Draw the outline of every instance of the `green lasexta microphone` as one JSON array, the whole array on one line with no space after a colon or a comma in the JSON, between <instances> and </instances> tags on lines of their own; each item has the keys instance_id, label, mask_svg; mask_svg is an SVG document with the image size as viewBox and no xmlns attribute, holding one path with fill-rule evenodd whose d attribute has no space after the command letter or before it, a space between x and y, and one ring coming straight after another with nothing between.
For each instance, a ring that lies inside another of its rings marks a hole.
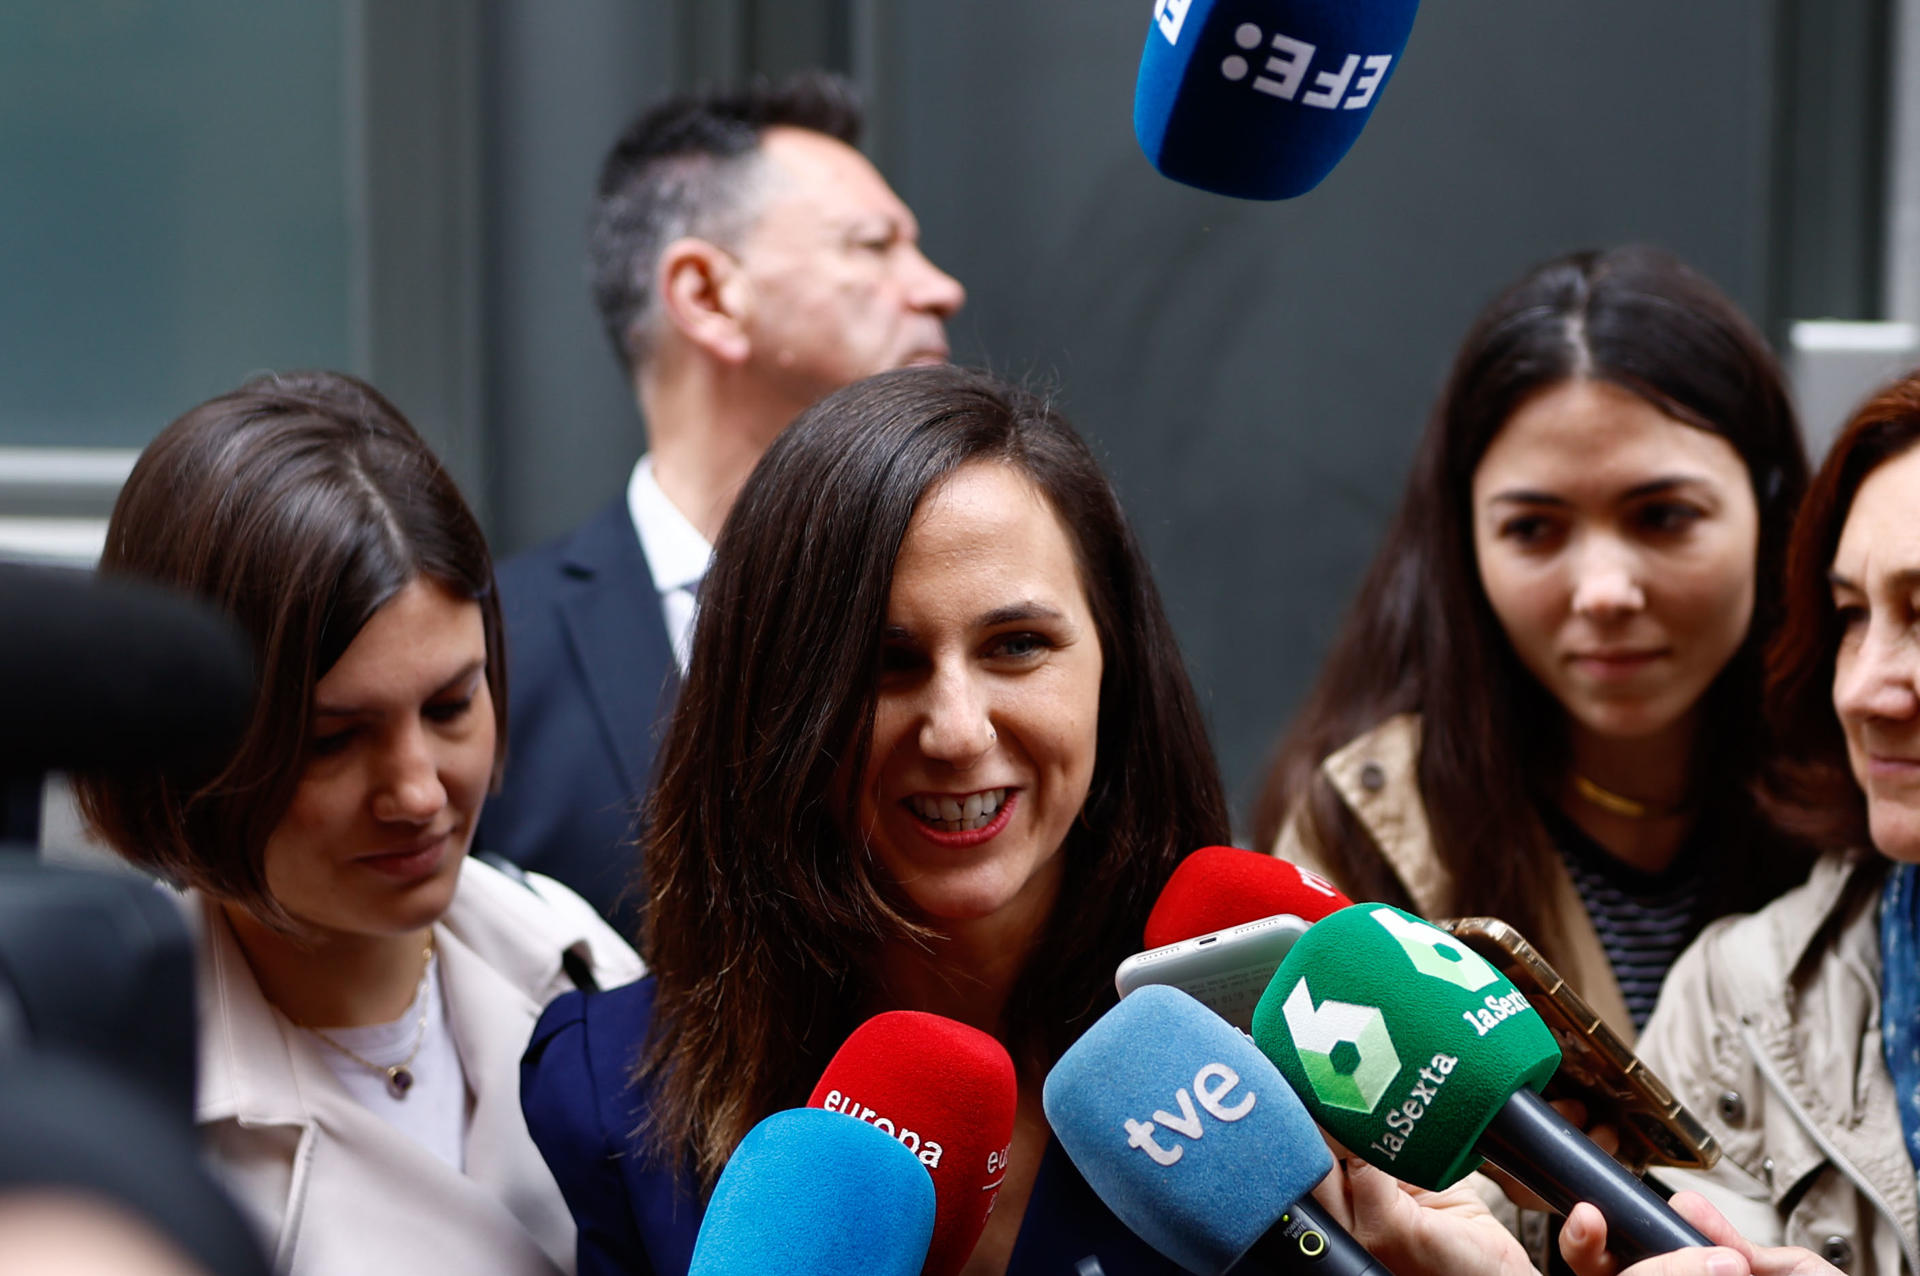
<instances>
[{"instance_id":1,"label":"green lasexta microphone","mask_svg":"<svg viewBox=\"0 0 1920 1276\"><path fill-rule=\"evenodd\" d=\"M1351 1151L1409 1184L1439 1190L1490 1160L1563 1213L1579 1200L1594 1202L1608 1222L1609 1249L1628 1260L1709 1242L1538 1096L1562 1058L1551 1031L1523 995L1489 963L1454 937L1399 909L1379 904L1357 904L1323 918L1296 941L1253 1012L1253 1040L1285 1076L1316 1120Z\"/></svg>"}]
</instances>

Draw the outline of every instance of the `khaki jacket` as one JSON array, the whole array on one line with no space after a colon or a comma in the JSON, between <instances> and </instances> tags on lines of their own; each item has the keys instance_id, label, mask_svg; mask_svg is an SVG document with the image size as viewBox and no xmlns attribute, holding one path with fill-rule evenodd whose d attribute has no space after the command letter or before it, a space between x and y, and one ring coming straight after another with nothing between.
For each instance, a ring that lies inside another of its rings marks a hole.
<instances>
[{"instance_id":1,"label":"khaki jacket","mask_svg":"<svg viewBox=\"0 0 1920 1276\"><path fill-rule=\"evenodd\" d=\"M1433 918L1453 914L1454 882L1436 854L1418 786L1420 718L1407 713L1390 719L1328 757L1319 769L1375 843L1421 915ZM1548 865L1552 883L1551 916L1557 920L1548 945L1560 956L1559 974L1631 1048L1637 1034L1609 962L1570 874L1556 855ZM1296 807L1285 824L1271 853L1344 885L1307 829L1304 810ZM1547 937L1528 936L1537 943Z\"/></svg>"},{"instance_id":2,"label":"khaki jacket","mask_svg":"<svg viewBox=\"0 0 1920 1276\"><path fill-rule=\"evenodd\" d=\"M545 1002L575 984L562 968L562 952L574 951L603 986L627 983L644 970L637 956L584 902L556 882L530 875L524 885L478 861L467 861L451 908L434 929L450 1030L467 1076L471 1107L463 1175L355 1101L319 1053L324 1048L267 1003L221 909L189 892L197 942L201 1061L196 1121L209 1162L265 1237L276 1271L297 1276L338 1276L366 1272L451 1272L546 1276L575 1270L575 1227L558 1189L527 1132L519 1107L519 1061Z\"/></svg>"},{"instance_id":3,"label":"khaki jacket","mask_svg":"<svg viewBox=\"0 0 1920 1276\"><path fill-rule=\"evenodd\" d=\"M1837 852L1822 858L1805 883L1754 915L1722 919L1709 927L1672 968L1638 1051L1642 1057L1713 1131L1723 1150L1722 1162L1706 1174L1658 1171L1672 1185L1704 1191L1752 1240L1807 1247L1858 1276L1920 1276L1920 1203L1879 1032L1880 978L1878 903L1886 861L1871 853Z\"/></svg>"}]
</instances>

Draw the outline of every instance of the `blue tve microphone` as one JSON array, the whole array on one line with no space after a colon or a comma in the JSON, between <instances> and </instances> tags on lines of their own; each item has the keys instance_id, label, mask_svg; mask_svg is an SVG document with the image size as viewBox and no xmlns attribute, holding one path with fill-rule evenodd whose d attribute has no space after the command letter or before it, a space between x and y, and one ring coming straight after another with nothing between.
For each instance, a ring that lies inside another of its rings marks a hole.
<instances>
[{"instance_id":1,"label":"blue tve microphone","mask_svg":"<svg viewBox=\"0 0 1920 1276\"><path fill-rule=\"evenodd\" d=\"M1135 133L1149 161L1166 177L1213 192L1240 198L1274 200L1295 197L1317 187L1353 145L1399 61L1414 22L1419 0L1157 0L1138 75L1134 108Z\"/></svg>"},{"instance_id":2,"label":"blue tve microphone","mask_svg":"<svg viewBox=\"0 0 1920 1276\"><path fill-rule=\"evenodd\" d=\"M1148 985L1135 990L1088 1030L1057 1062L1044 1084L1043 1105L1053 1130L1089 1185L1125 1224L1167 1258L1202 1276L1288 1271L1326 1276L1385 1276L1385 1269L1307 1196L1333 1166L1327 1145L1285 1079L1248 1038L1192 997L1168 985Z\"/></svg>"},{"instance_id":3,"label":"blue tve microphone","mask_svg":"<svg viewBox=\"0 0 1920 1276\"><path fill-rule=\"evenodd\" d=\"M721 1173L696 1239L688 1276L756 1276L768 1272L839 1276L856 1271L865 1276L918 1276L926 1259L935 1220L935 1192L929 1172L909 1149L876 1127L839 1113L816 1109L792 1109L767 1116L746 1135Z\"/></svg>"}]
</instances>

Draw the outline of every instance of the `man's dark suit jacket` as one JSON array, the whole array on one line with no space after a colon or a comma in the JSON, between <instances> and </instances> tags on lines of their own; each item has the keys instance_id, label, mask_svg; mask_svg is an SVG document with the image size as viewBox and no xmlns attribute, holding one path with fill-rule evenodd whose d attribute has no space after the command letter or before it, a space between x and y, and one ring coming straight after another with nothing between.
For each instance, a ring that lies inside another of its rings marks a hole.
<instances>
[{"instance_id":1,"label":"man's dark suit jacket","mask_svg":"<svg viewBox=\"0 0 1920 1276\"><path fill-rule=\"evenodd\" d=\"M486 803L475 845L568 884L629 935L643 901L637 883L636 821L679 679L657 592L623 493L566 537L508 560L496 572L508 641L509 735L502 791Z\"/></svg>"}]
</instances>

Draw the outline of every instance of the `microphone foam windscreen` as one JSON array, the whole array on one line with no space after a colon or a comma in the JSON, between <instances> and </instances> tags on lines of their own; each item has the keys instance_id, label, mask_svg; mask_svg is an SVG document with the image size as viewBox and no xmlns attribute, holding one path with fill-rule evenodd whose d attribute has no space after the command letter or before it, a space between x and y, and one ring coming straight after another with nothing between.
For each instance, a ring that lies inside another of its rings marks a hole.
<instances>
[{"instance_id":1,"label":"microphone foam windscreen","mask_svg":"<svg viewBox=\"0 0 1920 1276\"><path fill-rule=\"evenodd\" d=\"M1354 143L1397 64L1411 31L1419 0L1157 0L1139 70L1134 109L1135 132L1142 149L1158 171L1178 181L1228 196L1271 200L1303 195L1328 175Z\"/></svg>"},{"instance_id":2,"label":"microphone foam windscreen","mask_svg":"<svg viewBox=\"0 0 1920 1276\"><path fill-rule=\"evenodd\" d=\"M874 1016L854 1031L830 1061L807 1104L857 1118L900 1142L930 1172L938 1207L925 1267L926 1276L948 1276L959 1271L978 1241L1005 1175L1017 1104L1016 1072L1007 1051L992 1036L946 1017L919 1012L893 1011Z\"/></svg>"},{"instance_id":3,"label":"microphone foam windscreen","mask_svg":"<svg viewBox=\"0 0 1920 1276\"><path fill-rule=\"evenodd\" d=\"M1178 864L1161 891L1147 920L1144 937L1145 948L1153 949L1278 914L1292 914L1312 923L1353 903L1327 881L1282 859L1230 846L1208 846L1193 852Z\"/></svg>"},{"instance_id":4,"label":"microphone foam windscreen","mask_svg":"<svg viewBox=\"0 0 1920 1276\"><path fill-rule=\"evenodd\" d=\"M232 621L203 603L151 584L62 570L0 565L0 702L7 706L0 728L0 773L166 768L184 773L221 764L239 747L253 704L255 686L252 645Z\"/></svg>"},{"instance_id":5,"label":"microphone foam windscreen","mask_svg":"<svg viewBox=\"0 0 1920 1276\"><path fill-rule=\"evenodd\" d=\"M1434 1190L1449 1185L1479 1165L1474 1144L1508 1098L1523 1086L1537 1090L1555 1073L1561 1056L1550 1029L1508 980L1458 939L1399 909L1362 903L1322 919L1296 942L1253 1013L1253 1040L1292 1084L1315 1118L1346 1147L1406 1182Z\"/></svg>"},{"instance_id":6,"label":"microphone foam windscreen","mask_svg":"<svg viewBox=\"0 0 1920 1276\"><path fill-rule=\"evenodd\" d=\"M923 1165L896 1140L869 1125L835 1113L807 1108L777 1112L757 1124L740 1143L718 1180L696 1240L688 1276L755 1276L767 1272L830 1276L858 1271L864 1276L914 1276L922 1270L935 1219L934 1189Z\"/></svg>"},{"instance_id":7,"label":"microphone foam windscreen","mask_svg":"<svg viewBox=\"0 0 1920 1276\"><path fill-rule=\"evenodd\" d=\"M1166 1257L1195 1273L1219 1273L1229 1268L1332 1168L1331 1154L1307 1113L1272 1064L1245 1037L1192 997L1169 986L1142 986L1108 1012L1065 1053L1044 1082L1043 1102L1051 1127L1088 1183L1125 1224Z\"/></svg>"}]
</instances>

